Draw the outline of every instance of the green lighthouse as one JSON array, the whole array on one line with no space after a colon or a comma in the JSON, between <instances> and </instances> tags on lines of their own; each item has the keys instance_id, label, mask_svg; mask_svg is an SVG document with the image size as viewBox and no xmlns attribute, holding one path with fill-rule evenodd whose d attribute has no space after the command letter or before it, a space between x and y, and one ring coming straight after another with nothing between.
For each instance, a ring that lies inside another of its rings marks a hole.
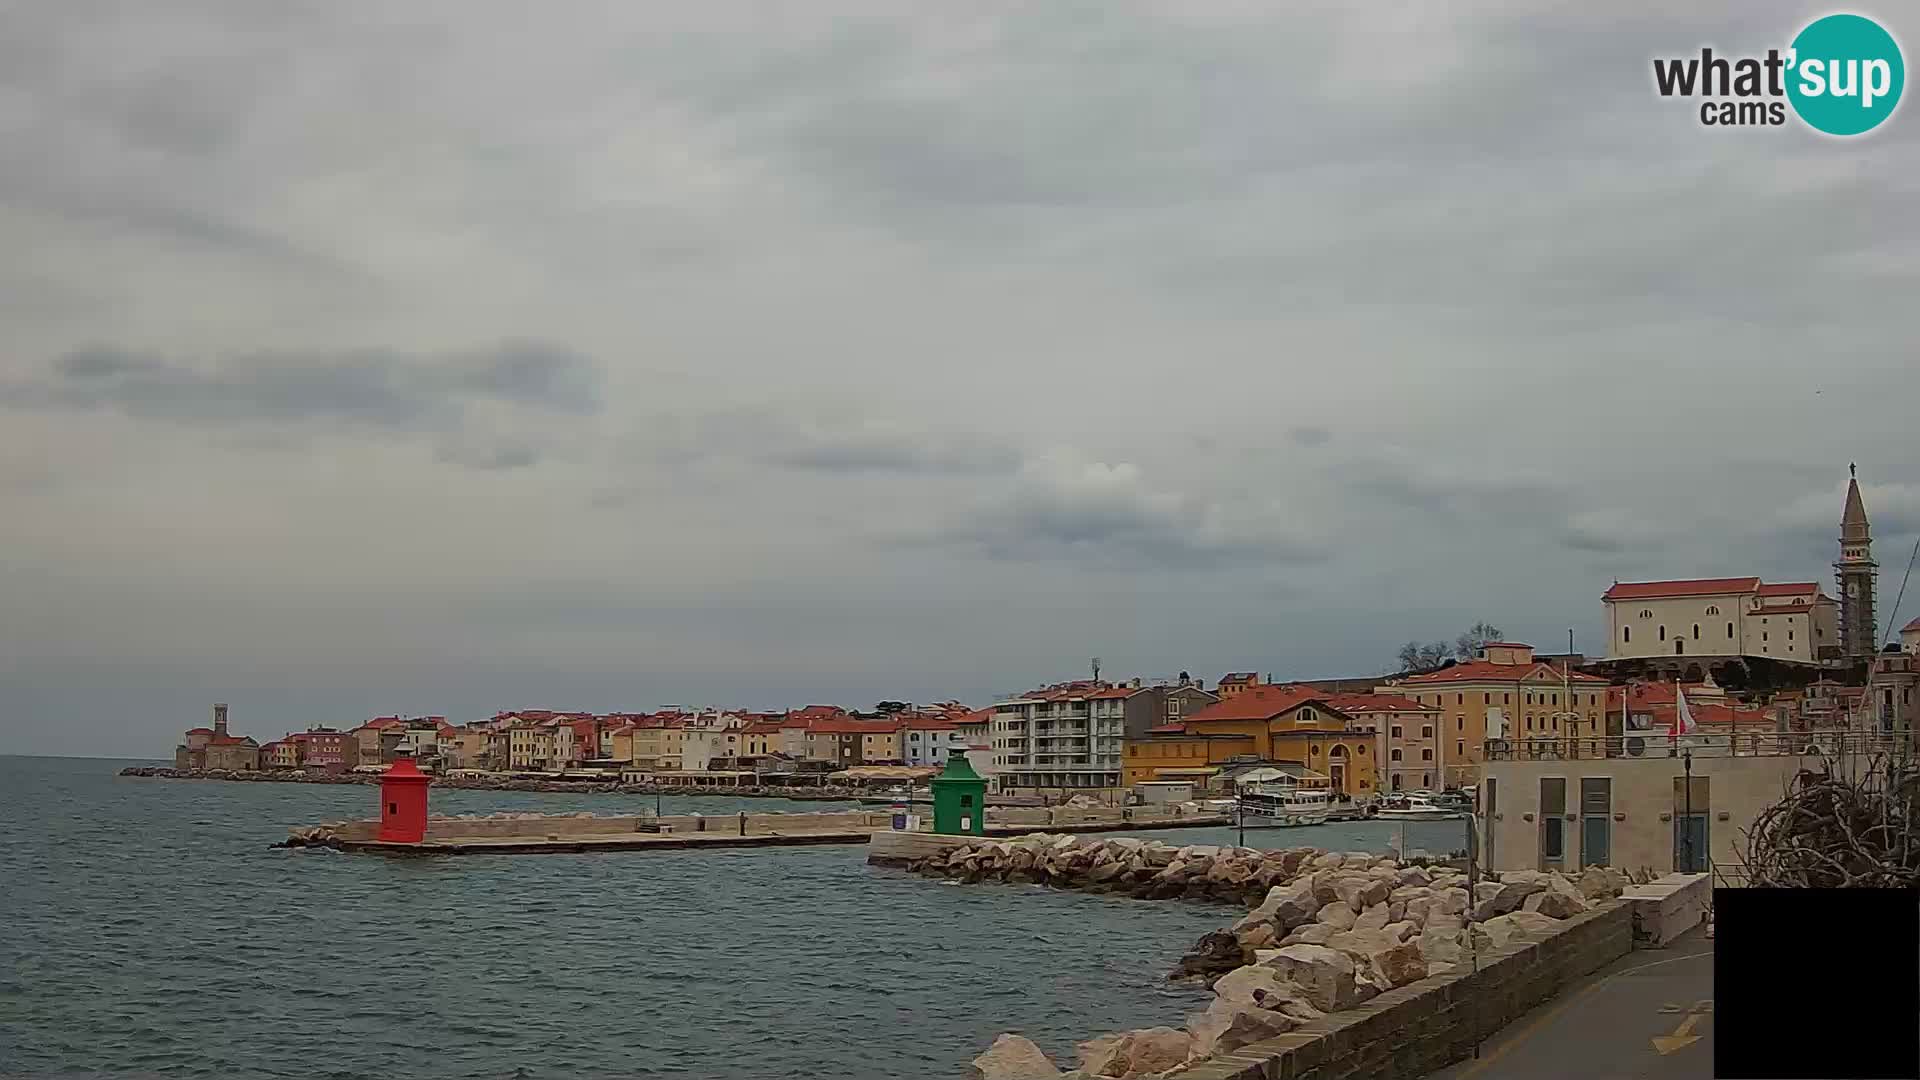
<instances>
[{"instance_id":1,"label":"green lighthouse","mask_svg":"<svg viewBox=\"0 0 1920 1080\"><path fill-rule=\"evenodd\" d=\"M933 794L933 831L938 834L961 834L984 835L985 799L986 781L973 770L962 749L956 748L950 754L943 773L930 781Z\"/></svg>"}]
</instances>

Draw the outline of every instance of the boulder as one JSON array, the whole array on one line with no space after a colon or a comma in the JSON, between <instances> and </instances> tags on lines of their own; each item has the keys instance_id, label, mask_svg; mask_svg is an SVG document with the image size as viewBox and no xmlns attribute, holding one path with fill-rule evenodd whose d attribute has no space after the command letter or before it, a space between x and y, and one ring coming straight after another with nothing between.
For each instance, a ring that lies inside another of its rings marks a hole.
<instances>
[{"instance_id":1,"label":"boulder","mask_svg":"<svg viewBox=\"0 0 1920 1080\"><path fill-rule=\"evenodd\" d=\"M1256 924L1236 934L1244 951L1268 947L1276 940L1275 926L1269 922Z\"/></svg>"},{"instance_id":2,"label":"boulder","mask_svg":"<svg viewBox=\"0 0 1920 1080\"><path fill-rule=\"evenodd\" d=\"M1316 921L1333 927L1337 930L1351 929L1358 916L1354 909L1344 903L1336 901L1320 909L1316 917Z\"/></svg>"},{"instance_id":3,"label":"boulder","mask_svg":"<svg viewBox=\"0 0 1920 1080\"><path fill-rule=\"evenodd\" d=\"M1342 931L1329 924L1314 922L1296 928L1288 933L1282 944L1306 943L1311 944L1326 944L1329 939Z\"/></svg>"},{"instance_id":4,"label":"boulder","mask_svg":"<svg viewBox=\"0 0 1920 1080\"><path fill-rule=\"evenodd\" d=\"M1417 900L1424 900L1433 897L1433 891L1430 887L1423 885L1407 885L1394 888L1389 894L1387 902L1407 904Z\"/></svg>"},{"instance_id":5,"label":"boulder","mask_svg":"<svg viewBox=\"0 0 1920 1080\"><path fill-rule=\"evenodd\" d=\"M1464 952L1460 931L1425 930L1414 941L1423 958L1431 967L1436 964L1459 964Z\"/></svg>"},{"instance_id":6,"label":"boulder","mask_svg":"<svg viewBox=\"0 0 1920 1080\"><path fill-rule=\"evenodd\" d=\"M1384 980L1390 988L1396 988L1426 978L1428 974L1426 962L1417 942L1401 942L1373 954L1371 962L1376 982Z\"/></svg>"},{"instance_id":7,"label":"boulder","mask_svg":"<svg viewBox=\"0 0 1920 1080\"><path fill-rule=\"evenodd\" d=\"M1394 880L1396 890L1404 888L1419 887L1426 887L1432 883L1432 875L1423 867L1414 866L1403 868L1397 871Z\"/></svg>"},{"instance_id":8,"label":"boulder","mask_svg":"<svg viewBox=\"0 0 1920 1080\"><path fill-rule=\"evenodd\" d=\"M1575 885L1563 878L1554 877L1548 883L1546 888L1526 898L1522 905L1522 911L1534 912L1556 919L1570 918L1587 910L1588 904Z\"/></svg>"},{"instance_id":9,"label":"boulder","mask_svg":"<svg viewBox=\"0 0 1920 1080\"><path fill-rule=\"evenodd\" d=\"M1294 1029L1301 1021L1285 1014L1217 998L1206 1010L1189 1017L1187 1028L1192 1033L1191 1057L1196 1059L1234 1050L1254 1042L1284 1034Z\"/></svg>"},{"instance_id":10,"label":"boulder","mask_svg":"<svg viewBox=\"0 0 1920 1080\"><path fill-rule=\"evenodd\" d=\"M1391 921L1389 907L1383 903L1376 903L1358 915L1353 921L1352 928L1357 931L1377 931L1383 929Z\"/></svg>"},{"instance_id":11,"label":"boulder","mask_svg":"<svg viewBox=\"0 0 1920 1080\"><path fill-rule=\"evenodd\" d=\"M1493 914L1503 915L1519 909L1527 898L1547 888L1546 881L1537 878L1525 879L1502 883L1498 892L1492 898Z\"/></svg>"},{"instance_id":12,"label":"boulder","mask_svg":"<svg viewBox=\"0 0 1920 1080\"><path fill-rule=\"evenodd\" d=\"M1154 1027L1096 1039L1081 1045L1083 1056L1081 1071L1091 1077L1139 1077L1159 1073L1183 1064L1188 1058L1194 1037L1186 1031L1168 1027Z\"/></svg>"},{"instance_id":13,"label":"boulder","mask_svg":"<svg viewBox=\"0 0 1920 1080\"><path fill-rule=\"evenodd\" d=\"M1461 887L1448 887L1439 889L1434 894L1433 899L1437 901L1439 913L1455 915L1464 914L1468 907L1469 895L1466 889ZM1429 915L1435 914L1433 909L1429 908Z\"/></svg>"},{"instance_id":14,"label":"boulder","mask_svg":"<svg viewBox=\"0 0 1920 1080\"><path fill-rule=\"evenodd\" d=\"M1577 886L1583 897L1589 900L1596 900L1619 896L1627 886L1628 882L1625 874L1613 867L1589 867L1581 874Z\"/></svg>"},{"instance_id":15,"label":"boulder","mask_svg":"<svg viewBox=\"0 0 1920 1080\"><path fill-rule=\"evenodd\" d=\"M1252 1006L1255 1002L1255 992L1260 991L1264 995L1281 995L1285 993L1282 988L1291 986L1285 975L1276 968L1262 964L1244 966L1222 976L1212 987L1217 999ZM1297 987L1292 992L1298 994Z\"/></svg>"},{"instance_id":16,"label":"boulder","mask_svg":"<svg viewBox=\"0 0 1920 1080\"><path fill-rule=\"evenodd\" d=\"M1391 880L1364 875L1355 875L1339 878L1333 885L1335 895L1342 900L1357 914L1372 906L1385 902L1391 892Z\"/></svg>"},{"instance_id":17,"label":"boulder","mask_svg":"<svg viewBox=\"0 0 1920 1080\"><path fill-rule=\"evenodd\" d=\"M1522 910L1498 917L1494 922L1505 921L1513 928L1513 933L1534 941L1557 932L1563 927L1559 920L1540 912L1531 912Z\"/></svg>"},{"instance_id":18,"label":"boulder","mask_svg":"<svg viewBox=\"0 0 1920 1080\"><path fill-rule=\"evenodd\" d=\"M1355 981L1355 966L1353 960L1343 952L1323 946L1308 944L1297 944L1282 948L1275 956L1262 963L1286 976L1288 981L1300 987L1311 1004L1316 1008L1326 1012L1338 1011L1358 1003L1361 996Z\"/></svg>"},{"instance_id":19,"label":"boulder","mask_svg":"<svg viewBox=\"0 0 1920 1080\"><path fill-rule=\"evenodd\" d=\"M1239 939L1231 932L1214 931L1203 935L1192 949L1179 961L1172 978L1203 978L1211 980L1241 965L1245 957Z\"/></svg>"},{"instance_id":20,"label":"boulder","mask_svg":"<svg viewBox=\"0 0 1920 1080\"><path fill-rule=\"evenodd\" d=\"M1317 869L1327 869L1341 867L1344 861L1344 857L1341 853L1333 852L1325 852L1313 858L1310 865Z\"/></svg>"},{"instance_id":21,"label":"boulder","mask_svg":"<svg viewBox=\"0 0 1920 1080\"><path fill-rule=\"evenodd\" d=\"M1060 1076L1060 1071L1033 1042L1019 1035L1004 1032L994 1042L990 1048L972 1061L970 1075L973 1080L1042 1080Z\"/></svg>"},{"instance_id":22,"label":"boulder","mask_svg":"<svg viewBox=\"0 0 1920 1080\"><path fill-rule=\"evenodd\" d=\"M1284 886L1276 886L1269 891L1261 907L1270 910L1271 917L1277 928L1283 932L1314 921L1321 904L1317 901L1313 881L1301 877Z\"/></svg>"},{"instance_id":23,"label":"boulder","mask_svg":"<svg viewBox=\"0 0 1920 1080\"><path fill-rule=\"evenodd\" d=\"M1418 924L1411 921L1396 921L1388 924L1382 932L1387 936L1398 941L1404 941L1418 936L1421 929Z\"/></svg>"},{"instance_id":24,"label":"boulder","mask_svg":"<svg viewBox=\"0 0 1920 1080\"><path fill-rule=\"evenodd\" d=\"M1103 883L1111 881L1124 873L1127 868L1126 864L1119 862L1107 862L1094 867L1087 879L1092 883Z\"/></svg>"}]
</instances>

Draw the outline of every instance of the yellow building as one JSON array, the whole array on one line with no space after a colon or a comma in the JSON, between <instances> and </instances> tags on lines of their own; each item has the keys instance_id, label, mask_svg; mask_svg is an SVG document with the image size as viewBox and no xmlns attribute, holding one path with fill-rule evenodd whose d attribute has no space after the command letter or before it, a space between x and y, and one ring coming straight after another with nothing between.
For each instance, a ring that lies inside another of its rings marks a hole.
<instances>
[{"instance_id":1,"label":"yellow building","mask_svg":"<svg viewBox=\"0 0 1920 1080\"><path fill-rule=\"evenodd\" d=\"M1485 757L1485 745L1488 739L1537 741L1541 739L1588 738L1606 735L1607 680L1534 660L1531 646L1517 643L1491 643L1484 647L1484 658L1430 673L1396 680L1380 687L1380 692L1402 695L1441 712L1439 757L1444 761L1449 783L1471 783Z\"/></svg>"},{"instance_id":2,"label":"yellow building","mask_svg":"<svg viewBox=\"0 0 1920 1080\"><path fill-rule=\"evenodd\" d=\"M1333 792L1368 797L1378 788L1375 739L1371 732L1350 730L1351 718L1328 703L1329 695L1308 687L1256 684L1181 720L1151 729L1144 738L1129 739L1123 757L1123 782L1130 786L1143 781L1189 779L1202 786L1224 773L1227 763L1292 763L1328 777Z\"/></svg>"}]
</instances>

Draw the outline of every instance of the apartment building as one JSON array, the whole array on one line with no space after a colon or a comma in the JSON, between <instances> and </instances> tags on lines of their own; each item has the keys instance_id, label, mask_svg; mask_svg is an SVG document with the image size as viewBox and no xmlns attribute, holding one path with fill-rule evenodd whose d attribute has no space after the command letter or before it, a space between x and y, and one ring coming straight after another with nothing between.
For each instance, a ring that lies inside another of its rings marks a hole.
<instances>
[{"instance_id":1,"label":"apartment building","mask_svg":"<svg viewBox=\"0 0 1920 1080\"><path fill-rule=\"evenodd\" d=\"M1050 686L995 704L990 729L995 766L1004 792L1051 793L1117 788L1121 782L1121 760L1126 728L1126 702L1138 689L1094 681L1079 681Z\"/></svg>"}]
</instances>

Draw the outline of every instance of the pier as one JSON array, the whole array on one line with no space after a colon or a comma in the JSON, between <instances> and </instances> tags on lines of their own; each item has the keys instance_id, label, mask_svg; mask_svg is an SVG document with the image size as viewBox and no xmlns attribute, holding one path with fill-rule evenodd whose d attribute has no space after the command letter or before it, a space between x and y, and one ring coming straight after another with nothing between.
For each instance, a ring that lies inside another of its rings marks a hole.
<instances>
[{"instance_id":1,"label":"pier","mask_svg":"<svg viewBox=\"0 0 1920 1080\"><path fill-rule=\"evenodd\" d=\"M378 820L349 821L293 829L286 847L327 847L339 851L418 855L576 853L610 851L653 851L867 844L882 836L892 845L908 838L923 838L937 845L943 838L927 831L893 829L894 815L873 810L817 813L740 813L724 815L510 815L428 818L424 838L418 842L381 841ZM1177 808L1056 808L990 809L984 827L987 837L1006 837L1041 831L1056 833L1104 833L1226 826L1232 822L1225 815L1184 813Z\"/></svg>"}]
</instances>

